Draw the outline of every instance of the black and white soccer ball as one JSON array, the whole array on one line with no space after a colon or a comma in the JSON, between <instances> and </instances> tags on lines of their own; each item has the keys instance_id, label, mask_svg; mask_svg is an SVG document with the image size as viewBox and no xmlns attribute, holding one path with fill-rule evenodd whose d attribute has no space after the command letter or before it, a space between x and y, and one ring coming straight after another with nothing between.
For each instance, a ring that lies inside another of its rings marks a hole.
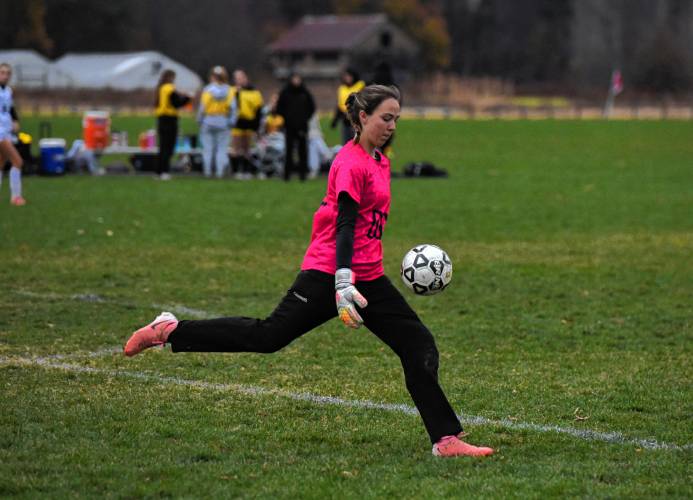
<instances>
[{"instance_id":1,"label":"black and white soccer ball","mask_svg":"<svg viewBox=\"0 0 693 500\"><path fill-rule=\"evenodd\" d=\"M436 245L428 244L422 244L413 248L404 256L401 267L401 277L406 286L415 293L421 295L432 295L440 292L448 286L452 277L452 263L446 252Z\"/></svg>"}]
</instances>

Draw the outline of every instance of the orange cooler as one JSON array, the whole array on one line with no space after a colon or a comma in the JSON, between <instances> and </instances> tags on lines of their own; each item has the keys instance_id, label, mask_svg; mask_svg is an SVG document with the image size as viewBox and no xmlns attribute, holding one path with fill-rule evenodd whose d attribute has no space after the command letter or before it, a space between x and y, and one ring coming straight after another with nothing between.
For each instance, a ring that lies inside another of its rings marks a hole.
<instances>
[{"instance_id":1,"label":"orange cooler","mask_svg":"<svg viewBox=\"0 0 693 500\"><path fill-rule=\"evenodd\" d=\"M83 136L86 149L93 150L100 150L105 149L108 145L110 137L110 114L106 111L86 111L83 117Z\"/></svg>"}]
</instances>

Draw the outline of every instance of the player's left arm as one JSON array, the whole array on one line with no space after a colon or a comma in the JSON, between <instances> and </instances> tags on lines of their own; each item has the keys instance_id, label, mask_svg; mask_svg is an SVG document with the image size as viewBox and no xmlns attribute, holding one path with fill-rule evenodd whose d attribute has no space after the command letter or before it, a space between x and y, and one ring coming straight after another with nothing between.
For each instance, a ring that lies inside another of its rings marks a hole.
<instances>
[{"instance_id":1,"label":"player's left arm","mask_svg":"<svg viewBox=\"0 0 693 500\"><path fill-rule=\"evenodd\" d=\"M358 203L345 192L340 192L338 198L338 207L336 245L336 258L337 270L335 276L335 289L336 303L339 317L345 325L351 328L358 328L364 323L355 306L363 308L369 305L367 301L354 285L355 278L351 270L353 252L355 226L358 213Z\"/></svg>"},{"instance_id":2,"label":"player's left arm","mask_svg":"<svg viewBox=\"0 0 693 500\"><path fill-rule=\"evenodd\" d=\"M338 211L336 229L336 253L337 269L344 268L351 268L353 253L355 227L358 214L358 204L347 192L343 191L338 195Z\"/></svg>"}]
</instances>

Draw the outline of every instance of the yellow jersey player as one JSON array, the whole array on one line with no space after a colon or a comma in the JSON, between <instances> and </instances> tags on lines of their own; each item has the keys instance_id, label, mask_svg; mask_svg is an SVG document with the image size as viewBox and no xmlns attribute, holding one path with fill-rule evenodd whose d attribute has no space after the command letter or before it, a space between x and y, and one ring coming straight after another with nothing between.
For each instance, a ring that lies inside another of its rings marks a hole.
<instances>
[{"instance_id":1,"label":"yellow jersey player","mask_svg":"<svg viewBox=\"0 0 693 500\"><path fill-rule=\"evenodd\" d=\"M341 123L342 144L345 144L354 137L354 131L347 115L346 101L350 94L357 92L365 87L365 82L360 79L357 72L350 68L346 68L341 75L341 83L337 91L337 104L331 125L332 129L336 127L338 123Z\"/></svg>"},{"instance_id":2,"label":"yellow jersey player","mask_svg":"<svg viewBox=\"0 0 693 500\"><path fill-rule=\"evenodd\" d=\"M237 178L251 178L254 168L250 160L250 149L260 125L264 103L261 92L252 86L245 71L238 69L233 72L235 86L233 102L235 121L232 131L232 151L231 164Z\"/></svg>"}]
</instances>

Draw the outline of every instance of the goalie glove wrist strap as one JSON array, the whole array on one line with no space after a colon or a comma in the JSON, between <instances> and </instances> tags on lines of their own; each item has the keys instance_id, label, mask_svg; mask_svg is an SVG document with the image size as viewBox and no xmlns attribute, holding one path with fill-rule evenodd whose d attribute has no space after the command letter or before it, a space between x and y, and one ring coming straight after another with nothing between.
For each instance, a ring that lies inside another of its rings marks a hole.
<instances>
[{"instance_id":1,"label":"goalie glove wrist strap","mask_svg":"<svg viewBox=\"0 0 693 500\"><path fill-rule=\"evenodd\" d=\"M353 272L348 268L341 268L336 271L335 276L335 289L341 289L353 285L355 281L354 279Z\"/></svg>"}]
</instances>

